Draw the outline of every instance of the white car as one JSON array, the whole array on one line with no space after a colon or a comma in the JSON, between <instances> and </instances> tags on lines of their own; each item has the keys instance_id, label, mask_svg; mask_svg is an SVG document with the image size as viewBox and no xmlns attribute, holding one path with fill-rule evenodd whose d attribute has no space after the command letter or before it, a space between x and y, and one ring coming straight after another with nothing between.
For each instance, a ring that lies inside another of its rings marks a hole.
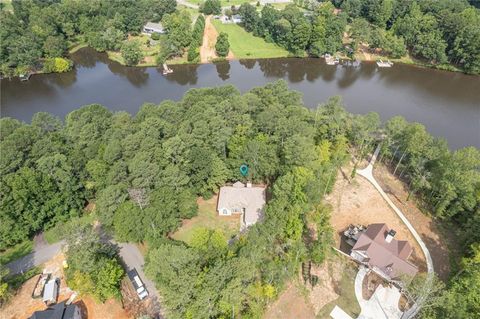
<instances>
[{"instance_id":1,"label":"white car","mask_svg":"<svg viewBox=\"0 0 480 319\"><path fill-rule=\"evenodd\" d=\"M144 284L140 278L136 269L133 269L129 271L128 270L127 274L133 285L135 289L140 300L142 300L146 298L149 294Z\"/></svg>"}]
</instances>

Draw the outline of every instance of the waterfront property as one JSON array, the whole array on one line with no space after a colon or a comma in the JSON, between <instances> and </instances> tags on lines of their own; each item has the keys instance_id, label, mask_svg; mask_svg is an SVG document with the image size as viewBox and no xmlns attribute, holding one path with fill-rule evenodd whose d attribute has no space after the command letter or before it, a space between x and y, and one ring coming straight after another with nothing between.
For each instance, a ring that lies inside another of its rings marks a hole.
<instances>
[{"instance_id":1,"label":"waterfront property","mask_svg":"<svg viewBox=\"0 0 480 319\"><path fill-rule=\"evenodd\" d=\"M359 262L368 266L374 271L382 277L388 280L394 280L405 275L412 277L416 275L418 269L415 265L411 264L408 260L413 251L412 247L407 241L394 239L396 232L383 223L370 224L365 231L361 233L351 251L351 257Z\"/></svg>"},{"instance_id":2,"label":"waterfront property","mask_svg":"<svg viewBox=\"0 0 480 319\"><path fill-rule=\"evenodd\" d=\"M244 184L238 181L231 186L224 186L220 188L217 206L217 211L220 216L230 216L233 214L241 214L241 228L242 230L254 224L262 218L263 214L263 210L266 202L265 187L261 186L254 186L250 183Z\"/></svg>"}]
</instances>

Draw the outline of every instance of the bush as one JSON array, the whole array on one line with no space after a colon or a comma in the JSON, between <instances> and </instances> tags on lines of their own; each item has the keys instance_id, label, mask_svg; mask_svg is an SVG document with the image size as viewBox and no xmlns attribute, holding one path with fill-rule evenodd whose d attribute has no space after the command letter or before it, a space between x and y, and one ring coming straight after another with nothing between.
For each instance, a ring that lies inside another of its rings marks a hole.
<instances>
[{"instance_id":1,"label":"bush","mask_svg":"<svg viewBox=\"0 0 480 319\"><path fill-rule=\"evenodd\" d=\"M216 53L221 57L225 57L227 56L229 51L229 47L228 34L221 32L217 39L217 41L215 45Z\"/></svg>"},{"instance_id":2,"label":"bush","mask_svg":"<svg viewBox=\"0 0 480 319\"><path fill-rule=\"evenodd\" d=\"M143 55L140 48L140 43L137 41L128 41L124 42L121 48L121 54L127 66L133 66L138 64L143 57Z\"/></svg>"},{"instance_id":3,"label":"bush","mask_svg":"<svg viewBox=\"0 0 480 319\"><path fill-rule=\"evenodd\" d=\"M201 6L199 11L207 15L211 15L211 14L215 15L219 15L221 12L221 4L219 0L206 0Z\"/></svg>"},{"instance_id":4,"label":"bush","mask_svg":"<svg viewBox=\"0 0 480 319\"><path fill-rule=\"evenodd\" d=\"M64 58L60 58L58 57L56 58L50 58L45 60L44 63L43 67L43 71L47 73L61 73L65 72L70 71L73 65L73 63L69 60Z\"/></svg>"},{"instance_id":5,"label":"bush","mask_svg":"<svg viewBox=\"0 0 480 319\"><path fill-rule=\"evenodd\" d=\"M188 51L187 60L190 62L198 62L200 56L199 49L200 48L191 46Z\"/></svg>"},{"instance_id":6,"label":"bush","mask_svg":"<svg viewBox=\"0 0 480 319\"><path fill-rule=\"evenodd\" d=\"M151 39L157 41L159 40L161 35L160 34L160 33L155 32L151 34Z\"/></svg>"}]
</instances>

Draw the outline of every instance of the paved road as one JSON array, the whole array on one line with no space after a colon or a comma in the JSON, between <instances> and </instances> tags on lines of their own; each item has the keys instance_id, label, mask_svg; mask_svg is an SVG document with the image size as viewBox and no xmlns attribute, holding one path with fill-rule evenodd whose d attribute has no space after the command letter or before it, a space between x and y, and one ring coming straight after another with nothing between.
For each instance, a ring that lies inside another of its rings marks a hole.
<instances>
[{"instance_id":1,"label":"paved road","mask_svg":"<svg viewBox=\"0 0 480 319\"><path fill-rule=\"evenodd\" d=\"M19 274L44 263L51 259L60 252L65 242L63 241L50 245L42 241L35 241L35 246L33 252L25 256L6 265L6 267L10 270L10 274ZM145 262L143 256L136 245L128 243L116 243L120 249L119 253L123 260L125 265L128 270L135 268L139 274L145 285L153 302L156 303L156 307L160 310L159 294L153 282L146 277L143 271L143 267Z\"/></svg>"},{"instance_id":2,"label":"paved road","mask_svg":"<svg viewBox=\"0 0 480 319\"><path fill-rule=\"evenodd\" d=\"M371 160L367 167L361 170L358 170L357 173L368 180L377 190L384 199L399 217L402 221L407 227L412 234L419 245L422 251L425 256L427 264L427 270L428 274L427 279L425 286L425 295L427 295L432 283L434 272L433 262L431 256L427 247L413 226L408 220L398 207L394 204L375 179L373 175L373 170L374 164L379 153L381 145L379 144L377 147ZM404 314L403 318L411 318L415 316L418 312L425 298L420 297L416 305L412 307Z\"/></svg>"},{"instance_id":3,"label":"paved road","mask_svg":"<svg viewBox=\"0 0 480 319\"><path fill-rule=\"evenodd\" d=\"M46 244L38 245L34 248L33 252L21 258L7 264L6 266L9 270L11 275L19 274L24 272L34 267L42 264L53 258L55 255L59 253L61 249L64 242L60 242L50 245Z\"/></svg>"},{"instance_id":4,"label":"paved road","mask_svg":"<svg viewBox=\"0 0 480 319\"><path fill-rule=\"evenodd\" d=\"M195 4L193 4L185 0L177 0L177 3L184 6L194 9L199 9L199 6Z\"/></svg>"}]
</instances>

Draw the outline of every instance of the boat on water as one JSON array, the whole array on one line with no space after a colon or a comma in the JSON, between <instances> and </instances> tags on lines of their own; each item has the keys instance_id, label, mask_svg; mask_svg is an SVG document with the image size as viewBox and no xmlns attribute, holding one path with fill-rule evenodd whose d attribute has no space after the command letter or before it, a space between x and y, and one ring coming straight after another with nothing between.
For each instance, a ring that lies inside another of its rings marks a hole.
<instances>
[{"instance_id":1,"label":"boat on water","mask_svg":"<svg viewBox=\"0 0 480 319\"><path fill-rule=\"evenodd\" d=\"M31 75L31 74L32 73L28 72L24 74L20 74L19 77L21 81L28 81L30 79Z\"/></svg>"},{"instance_id":2,"label":"boat on water","mask_svg":"<svg viewBox=\"0 0 480 319\"><path fill-rule=\"evenodd\" d=\"M329 54L325 54L325 61L327 65L338 65L340 61L339 61L338 57L334 57Z\"/></svg>"},{"instance_id":3,"label":"boat on water","mask_svg":"<svg viewBox=\"0 0 480 319\"><path fill-rule=\"evenodd\" d=\"M393 65L393 64L390 60L386 61L385 61L380 60L376 62L377 66L380 67L392 67Z\"/></svg>"},{"instance_id":4,"label":"boat on water","mask_svg":"<svg viewBox=\"0 0 480 319\"><path fill-rule=\"evenodd\" d=\"M168 67L166 63L164 63L163 66L163 75L167 75L168 74L173 73L173 70Z\"/></svg>"}]
</instances>

